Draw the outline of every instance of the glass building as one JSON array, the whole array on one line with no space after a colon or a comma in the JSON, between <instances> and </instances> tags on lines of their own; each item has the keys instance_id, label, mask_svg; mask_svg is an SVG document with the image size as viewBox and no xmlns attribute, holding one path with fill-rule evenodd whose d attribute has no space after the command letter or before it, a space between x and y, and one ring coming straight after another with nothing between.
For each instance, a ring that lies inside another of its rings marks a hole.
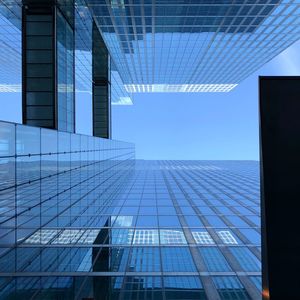
<instances>
[{"instance_id":1,"label":"glass building","mask_svg":"<svg viewBox=\"0 0 300 300\"><path fill-rule=\"evenodd\" d=\"M111 58L111 88L112 104L132 104L132 93L143 92L228 92L248 76L300 38L299 28L300 0L246 0L231 1L227 0L133 0L59 0L57 2L63 12L69 11L67 18L69 28L58 34L58 58L68 51L66 47L72 40L70 32L74 32L74 52L75 70L69 70L70 76L58 76L65 89L65 84L72 85L75 81L75 93L85 92L89 95L93 81L91 74L92 64L92 30L94 21L101 34ZM0 4L0 39L2 43L0 54L1 69L0 74L0 91L11 92L21 91L22 49L22 4L33 1L27 0L2 0ZM61 104L61 113L65 114L69 109ZM64 19L59 20L61 12L58 16L58 27L63 25ZM62 57L61 66L68 63ZM65 103L68 97L61 95ZM72 71L75 78L70 78ZM63 44L60 39L66 39Z\"/></svg>"},{"instance_id":2,"label":"glass building","mask_svg":"<svg viewBox=\"0 0 300 300\"><path fill-rule=\"evenodd\" d=\"M300 0L287 1L273 0L269 1L241 0L236 1L226 0L152 0L136 1L125 0L119 1L113 0L108 2L103 0L87 0L88 5L102 34L113 60L118 63L117 68L127 91L134 92L225 92L229 91L256 70L300 38L299 27Z\"/></svg>"},{"instance_id":3,"label":"glass building","mask_svg":"<svg viewBox=\"0 0 300 300\"><path fill-rule=\"evenodd\" d=\"M127 300L250 299L261 299L260 207L258 162L242 161L149 161L135 160L135 146L131 143L113 140L111 126L111 104L132 105L132 94L139 92L228 92L249 75L300 38L300 0L236 0L143 0L1 0L0 8L0 92L16 92L22 100L23 125L0 121L0 299L64 299ZM76 133L76 100L82 92L92 107L92 137Z\"/></svg>"},{"instance_id":4,"label":"glass building","mask_svg":"<svg viewBox=\"0 0 300 300\"><path fill-rule=\"evenodd\" d=\"M61 154L60 140L67 137L53 131L1 123L2 136L15 128L17 136L8 140L11 146L16 145L17 154L4 157L2 152L3 170L9 169L7 164L15 166L16 174L11 169L1 187L1 273L1 299L210 299L260 299L261 290L260 235L259 166L257 162L187 161L136 161L133 173L132 146L83 136L79 139L68 133L70 141L66 154ZM40 135L40 142L30 147L26 142L33 134ZM52 154L44 153L44 139L51 140ZM97 148L89 148L91 144L105 142L107 150L102 151ZM36 196L28 201L31 194Z\"/></svg>"},{"instance_id":5,"label":"glass building","mask_svg":"<svg viewBox=\"0 0 300 300\"><path fill-rule=\"evenodd\" d=\"M66 278L66 274L86 274L92 270L90 262L100 255L99 248L94 248L95 243L106 244L105 234L102 229L110 225L110 220L119 198L119 194L133 174L135 161L134 145L114 140L10 123L0 122L0 290L0 299L59 299L63 297L69 299L81 299L78 293L70 290L73 280L78 281L75 277ZM49 277L50 281L46 281L50 272L59 276Z\"/></svg>"}]
</instances>

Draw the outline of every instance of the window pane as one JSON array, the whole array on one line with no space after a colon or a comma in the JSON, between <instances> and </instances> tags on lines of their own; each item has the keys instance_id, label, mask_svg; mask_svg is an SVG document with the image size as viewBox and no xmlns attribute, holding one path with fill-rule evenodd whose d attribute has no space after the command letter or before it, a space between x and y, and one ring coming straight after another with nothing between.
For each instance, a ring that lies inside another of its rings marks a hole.
<instances>
[{"instance_id":1,"label":"window pane","mask_svg":"<svg viewBox=\"0 0 300 300\"><path fill-rule=\"evenodd\" d=\"M241 266L244 271L248 271L259 272L261 269L261 264L257 257L247 248L243 247L230 247L229 249Z\"/></svg>"},{"instance_id":2,"label":"window pane","mask_svg":"<svg viewBox=\"0 0 300 300\"><path fill-rule=\"evenodd\" d=\"M197 271L195 266L189 249L184 247L165 247L161 249L162 263L163 271L166 272L195 272Z\"/></svg>"},{"instance_id":3,"label":"window pane","mask_svg":"<svg viewBox=\"0 0 300 300\"><path fill-rule=\"evenodd\" d=\"M199 250L203 258L205 263L208 270L209 271L218 272L227 271L231 271L231 269L229 265L224 257L218 248L214 247L206 247L204 248L199 248Z\"/></svg>"},{"instance_id":4,"label":"window pane","mask_svg":"<svg viewBox=\"0 0 300 300\"><path fill-rule=\"evenodd\" d=\"M238 277L228 276L219 276L217 277L213 277L213 280L215 284L221 298L221 299L232 300L246 300L251 299L247 293L245 289L241 283L237 278Z\"/></svg>"},{"instance_id":5,"label":"window pane","mask_svg":"<svg viewBox=\"0 0 300 300\"><path fill-rule=\"evenodd\" d=\"M147 247L133 247L130 254L130 260L128 266L127 271L134 272L156 272L160 271L160 261L159 248Z\"/></svg>"}]
</instances>

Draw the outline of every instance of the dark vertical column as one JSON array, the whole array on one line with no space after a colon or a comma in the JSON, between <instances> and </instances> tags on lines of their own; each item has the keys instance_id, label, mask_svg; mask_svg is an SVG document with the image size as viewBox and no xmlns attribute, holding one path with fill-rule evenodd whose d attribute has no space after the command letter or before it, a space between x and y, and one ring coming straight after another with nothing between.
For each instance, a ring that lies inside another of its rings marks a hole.
<instances>
[{"instance_id":1,"label":"dark vertical column","mask_svg":"<svg viewBox=\"0 0 300 300\"><path fill-rule=\"evenodd\" d=\"M74 14L70 13L74 8L73 2L68 4L59 5L60 1L32 0L23 0L22 17L22 73L23 123L34 126L58 129L63 131L74 132L74 65L74 36L73 23L69 21L74 18Z\"/></svg>"},{"instance_id":2,"label":"dark vertical column","mask_svg":"<svg viewBox=\"0 0 300 300\"><path fill-rule=\"evenodd\" d=\"M262 206L262 255L263 277L263 299L295 299L299 297L298 287L299 283L300 255L299 215L300 209L300 190L299 186L300 180L299 172L300 166L300 77L260 77L260 136L261 158L261 184Z\"/></svg>"},{"instance_id":3,"label":"dark vertical column","mask_svg":"<svg viewBox=\"0 0 300 300\"><path fill-rule=\"evenodd\" d=\"M56 109L56 78L55 74L56 70L55 62L56 58L55 43L55 7L52 1L45 1L39 3L35 1L24 1L23 9L22 55L22 74L23 78L22 82L23 95L23 123L34 126L50 128L57 128Z\"/></svg>"},{"instance_id":4,"label":"dark vertical column","mask_svg":"<svg viewBox=\"0 0 300 300\"><path fill-rule=\"evenodd\" d=\"M93 25L93 135L98 137L107 138L111 138L111 112L110 71L110 57L107 49L97 27L95 23Z\"/></svg>"},{"instance_id":5,"label":"dark vertical column","mask_svg":"<svg viewBox=\"0 0 300 300\"><path fill-rule=\"evenodd\" d=\"M92 249L93 267L93 272L109 272L110 270L111 257L110 257L112 249L108 247L103 247L99 246L99 247L94 246ZM109 299L110 285L110 278L102 276L97 277L97 276L93 278L93 285L94 295L95 299L102 299L104 300ZM110 221L109 219L99 233L97 237L94 242L94 245L107 245L111 242L110 237L110 229L108 228L110 225Z\"/></svg>"}]
</instances>

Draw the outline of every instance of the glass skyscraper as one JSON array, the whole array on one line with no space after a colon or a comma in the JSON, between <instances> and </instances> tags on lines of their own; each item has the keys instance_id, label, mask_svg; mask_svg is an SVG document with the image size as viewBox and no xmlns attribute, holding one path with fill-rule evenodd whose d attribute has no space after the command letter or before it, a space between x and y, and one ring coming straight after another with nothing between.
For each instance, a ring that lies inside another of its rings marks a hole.
<instances>
[{"instance_id":1,"label":"glass skyscraper","mask_svg":"<svg viewBox=\"0 0 300 300\"><path fill-rule=\"evenodd\" d=\"M52 152L51 156L43 151L43 138L57 138L55 131L40 130L42 151L27 148L20 139L34 131L25 127L17 127L16 144L19 148L16 160L14 156L3 158L8 163L1 165L7 169L7 164L15 164L17 181L11 169L6 185L1 187L2 203L2 241L1 270L1 299L216 299L260 299L261 288L260 239L260 211L258 163L249 161L234 162L208 161L136 161L133 173L132 146L115 143L114 147L104 151L99 161L94 160L102 152L88 150L87 137L82 136L80 147L63 154ZM27 200L30 194L35 195L36 202ZM8 206L15 198L15 206ZM54 152L57 145L52 141ZM7 132L12 127L8 123ZM72 144L73 135L69 135ZM28 157L29 150L33 154Z\"/></svg>"},{"instance_id":2,"label":"glass skyscraper","mask_svg":"<svg viewBox=\"0 0 300 300\"><path fill-rule=\"evenodd\" d=\"M57 3L66 7L75 7L72 25L75 33L75 92L90 92L92 81L91 75L92 61L92 41L91 34L94 20L111 55L111 70L112 102L116 104L132 104L131 93L142 92L228 92L248 76L300 38L299 25L300 1L296 0L285 1L277 0L240 0L236 1L224 0L143 0L85 0L63 1L59 0ZM0 74L0 91L21 91L21 70L22 0L3 0L0 5L0 40L3 44L0 50L0 59L2 66Z\"/></svg>"},{"instance_id":3,"label":"glass skyscraper","mask_svg":"<svg viewBox=\"0 0 300 300\"><path fill-rule=\"evenodd\" d=\"M253 161L153 161L135 160L135 148L133 144L112 139L111 120L111 104L132 105L132 94L139 92L228 92L249 75L300 38L299 24L300 0L143 0L1 0L0 8L0 92L14 92L22 104L22 124L0 122L0 300L31 299L124 300L261 299L261 266L259 164ZM82 92L91 108L92 136L82 135L76 132L76 100Z\"/></svg>"},{"instance_id":4,"label":"glass skyscraper","mask_svg":"<svg viewBox=\"0 0 300 300\"><path fill-rule=\"evenodd\" d=\"M226 0L147 0L143 1L135 0L110 1L110 5L106 5L108 1L86 0L101 32L114 61L118 61L117 68L128 92L225 92L229 91L256 70L300 38L299 24L300 0L286 1L273 0L269 1L241 0L236 1Z\"/></svg>"}]
</instances>

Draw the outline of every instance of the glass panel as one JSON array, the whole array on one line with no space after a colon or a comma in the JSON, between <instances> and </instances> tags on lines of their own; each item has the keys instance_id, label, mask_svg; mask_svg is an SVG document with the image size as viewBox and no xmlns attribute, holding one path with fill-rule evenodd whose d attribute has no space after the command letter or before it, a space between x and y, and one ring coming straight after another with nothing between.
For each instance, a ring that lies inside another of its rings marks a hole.
<instances>
[{"instance_id":1,"label":"glass panel","mask_svg":"<svg viewBox=\"0 0 300 300\"><path fill-rule=\"evenodd\" d=\"M238 277L228 276L219 276L217 277L213 277L213 280L215 284L221 298L221 299L236 300L246 300L251 299L243 286L237 278Z\"/></svg>"},{"instance_id":2,"label":"glass panel","mask_svg":"<svg viewBox=\"0 0 300 300\"><path fill-rule=\"evenodd\" d=\"M166 299L181 299L185 300L190 299L206 299L206 298L202 284L199 278L200 277L192 276L165 276L163 278L166 296Z\"/></svg>"},{"instance_id":3,"label":"glass panel","mask_svg":"<svg viewBox=\"0 0 300 300\"><path fill-rule=\"evenodd\" d=\"M157 272L161 270L160 261L159 248L147 247L146 248L142 247L133 247L130 254L130 259L128 265L127 271L134 272Z\"/></svg>"},{"instance_id":4,"label":"glass panel","mask_svg":"<svg viewBox=\"0 0 300 300\"><path fill-rule=\"evenodd\" d=\"M163 299L161 279L160 277L155 277L149 276L145 277L135 276L128 276L124 277L124 285L122 291L122 293L124 297L124 299L154 299L161 300ZM118 298L113 298L116 299Z\"/></svg>"},{"instance_id":5,"label":"glass panel","mask_svg":"<svg viewBox=\"0 0 300 300\"><path fill-rule=\"evenodd\" d=\"M57 12L57 71L58 93L58 129L62 131L74 132L74 63L74 34L72 29L61 13Z\"/></svg>"},{"instance_id":6,"label":"glass panel","mask_svg":"<svg viewBox=\"0 0 300 300\"><path fill-rule=\"evenodd\" d=\"M246 222L239 217L237 216L226 216L226 218L234 225L232 226L239 227L250 227Z\"/></svg>"},{"instance_id":7,"label":"glass panel","mask_svg":"<svg viewBox=\"0 0 300 300\"><path fill-rule=\"evenodd\" d=\"M139 216L137 220L137 222L136 226L139 227L158 227L157 216Z\"/></svg>"},{"instance_id":8,"label":"glass panel","mask_svg":"<svg viewBox=\"0 0 300 300\"><path fill-rule=\"evenodd\" d=\"M16 125L16 151L17 155L28 155L39 154L40 152L40 129L27 126L24 126Z\"/></svg>"},{"instance_id":9,"label":"glass panel","mask_svg":"<svg viewBox=\"0 0 300 300\"><path fill-rule=\"evenodd\" d=\"M261 238L260 234L255 230L253 229L239 229L239 230L251 243L256 244L257 244L257 245L261 243Z\"/></svg>"},{"instance_id":10,"label":"glass panel","mask_svg":"<svg viewBox=\"0 0 300 300\"><path fill-rule=\"evenodd\" d=\"M116 244L114 245L122 244L126 244L130 245L132 240L133 234L133 230L131 229L111 229L111 244Z\"/></svg>"},{"instance_id":11,"label":"glass panel","mask_svg":"<svg viewBox=\"0 0 300 300\"><path fill-rule=\"evenodd\" d=\"M197 244L203 244L201 245L207 244L207 245L211 244L215 244L214 240L212 238L208 232L206 231L192 231L192 234Z\"/></svg>"},{"instance_id":12,"label":"glass panel","mask_svg":"<svg viewBox=\"0 0 300 300\"><path fill-rule=\"evenodd\" d=\"M259 272L261 269L261 264L257 257L247 248L243 247L230 247L229 249L239 263L242 268L244 271L255 272Z\"/></svg>"},{"instance_id":13,"label":"glass panel","mask_svg":"<svg viewBox=\"0 0 300 300\"><path fill-rule=\"evenodd\" d=\"M218 248L214 247L206 247L204 248L199 248L199 250L203 258L205 263L208 270L208 271L217 272L222 272L231 271L231 269L229 265L224 257Z\"/></svg>"},{"instance_id":14,"label":"glass panel","mask_svg":"<svg viewBox=\"0 0 300 300\"><path fill-rule=\"evenodd\" d=\"M216 231L218 235L222 242L222 243L232 245L239 244L239 240L230 230L226 229L222 230L218 230Z\"/></svg>"},{"instance_id":15,"label":"glass panel","mask_svg":"<svg viewBox=\"0 0 300 300\"><path fill-rule=\"evenodd\" d=\"M180 223L178 217L176 216L161 216L157 217L159 218L159 225L162 227L180 227Z\"/></svg>"},{"instance_id":16,"label":"glass panel","mask_svg":"<svg viewBox=\"0 0 300 300\"><path fill-rule=\"evenodd\" d=\"M160 230L160 243L163 245L172 244L176 245L177 244L187 244L187 242L183 233L183 231L179 230Z\"/></svg>"},{"instance_id":17,"label":"glass panel","mask_svg":"<svg viewBox=\"0 0 300 300\"><path fill-rule=\"evenodd\" d=\"M165 248L161 248L162 266L164 272L196 272L196 268L195 266L189 249L185 247L163 247Z\"/></svg>"},{"instance_id":18,"label":"glass panel","mask_svg":"<svg viewBox=\"0 0 300 300\"><path fill-rule=\"evenodd\" d=\"M222 219L216 216L207 216L205 217L210 224L211 226L216 227L226 227L226 225L222 220Z\"/></svg>"},{"instance_id":19,"label":"glass panel","mask_svg":"<svg viewBox=\"0 0 300 300\"><path fill-rule=\"evenodd\" d=\"M117 248L113 247L115 248L111 248L110 258L110 262L111 266L110 267L110 271L115 272L120 272L125 271L129 254L130 249L128 248ZM101 268L102 270L103 272L103 268Z\"/></svg>"},{"instance_id":20,"label":"glass panel","mask_svg":"<svg viewBox=\"0 0 300 300\"><path fill-rule=\"evenodd\" d=\"M261 292L262 290L262 278L259 276L251 276L249 277L252 282L253 282L257 289Z\"/></svg>"},{"instance_id":21,"label":"glass panel","mask_svg":"<svg viewBox=\"0 0 300 300\"><path fill-rule=\"evenodd\" d=\"M0 122L0 157L13 156L15 155L15 126L16 125L7 123L1 122Z\"/></svg>"},{"instance_id":22,"label":"glass panel","mask_svg":"<svg viewBox=\"0 0 300 300\"><path fill-rule=\"evenodd\" d=\"M159 243L158 229L136 229L134 233L133 244L141 244L148 245L146 244L153 245L158 245Z\"/></svg>"},{"instance_id":23,"label":"glass panel","mask_svg":"<svg viewBox=\"0 0 300 300\"><path fill-rule=\"evenodd\" d=\"M203 223L202 223L198 217L194 216L186 216L185 219L189 227L204 227Z\"/></svg>"}]
</instances>

